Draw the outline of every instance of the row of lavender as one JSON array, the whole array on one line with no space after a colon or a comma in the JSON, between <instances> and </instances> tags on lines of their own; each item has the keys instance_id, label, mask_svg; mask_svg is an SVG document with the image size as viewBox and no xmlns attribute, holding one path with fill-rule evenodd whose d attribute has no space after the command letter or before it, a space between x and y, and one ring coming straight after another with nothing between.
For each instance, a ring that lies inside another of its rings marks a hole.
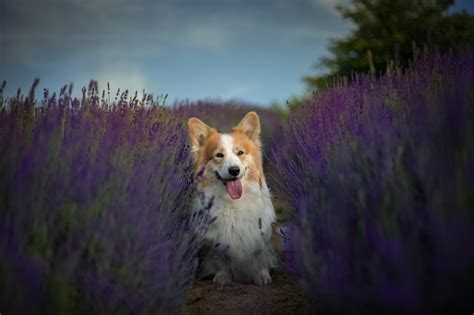
<instances>
[{"instance_id":1,"label":"row of lavender","mask_svg":"<svg viewBox=\"0 0 474 315\"><path fill-rule=\"evenodd\" d=\"M193 191L192 168L189 153L186 119L194 115L221 129L230 130L252 107L240 104L211 102L179 103L173 108L161 106L163 98L129 96L127 92L111 94L109 88L99 94L97 83L93 81L80 99L71 98L72 86L63 88L58 95L44 91L42 99L34 96L36 81L28 98L19 94L5 101L0 90L0 204L0 303L3 312L17 314L69 314L102 313L106 314L177 313L183 306L197 264L196 255L199 245L189 227L189 212ZM264 142L270 145L274 135L281 131L281 120L278 115L269 111L261 111L262 122L269 128L264 131Z\"/></svg>"},{"instance_id":2,"label":"row of lavender","mask_svg":"<svg viewBox=\"0 0 474 315\"><path fill-rule=\"evenodd\" d=\"M474 292L474 173L474 55L461 56L436 56L422 60L403 74L387 75L377 80L365 76L357 77L353 85L336 87L315 96L291 113L284 143L273 153L273 162L280 171L296 212L291 245L296 255L292 267L300 282L313 297L323 313L365 314L369 312L430 314L471 312Z\"/></svg>"},{"instance_id":3,"label":"row of lavender","mask_svg":"<svg viewBox=\"0 0 474 315\"><path fill-rule=\"evenodd\" d=\"M184 123L152 100L125 99L123 94L112 106L102 106L100 98L96 94L96 87L93 83L82 101L70 97L66 87L60 95L46 96L42 101L36 101L32 92L28 97L18 96L5 100L0 112L0 258L0 302L2 314L105 314L176 313L182 306L196 266L196 241L182 217L188 207L193 190L191 162L188 155L187 134ZM147 108L141 106L145 102L152 104Z\"/></svg>"}]
</instances>

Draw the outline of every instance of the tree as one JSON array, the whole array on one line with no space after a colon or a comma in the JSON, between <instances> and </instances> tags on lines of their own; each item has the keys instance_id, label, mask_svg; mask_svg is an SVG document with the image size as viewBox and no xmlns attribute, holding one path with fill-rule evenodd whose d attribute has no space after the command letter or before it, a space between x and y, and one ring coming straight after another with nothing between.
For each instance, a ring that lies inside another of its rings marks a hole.
<instances>
[{"instance_id":1,"label":"tree","mask_svg":"<svg viewBox=\"0 0 474 315\"><path fill-rule=\"evenodd\" d=\"M389 68L394 66L405 67L415 58L421 49L425 51L445 51L451 49L458 51L462 51L474 46L474 16L464 12L447 13L448 8L454 4L454 0L352 0L352 6L338 6L337 9L344 19L352 22L356 26L347 37L340 39L332 39L329 46L331 56L322 58L317 68L322 67L328 69L325 74L306 77L302 78L311 89L320 89L334 82L334 77L347 77L349 80L354 72L379 74Z\"/></svg>"}]
</instances>

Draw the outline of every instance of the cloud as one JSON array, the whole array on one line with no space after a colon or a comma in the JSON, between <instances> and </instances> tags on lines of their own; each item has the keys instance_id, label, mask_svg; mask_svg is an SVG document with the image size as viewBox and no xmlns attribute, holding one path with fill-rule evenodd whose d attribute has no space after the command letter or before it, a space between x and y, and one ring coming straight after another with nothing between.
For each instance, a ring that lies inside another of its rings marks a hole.
<instances>
[{"instance_id":1,"label":"cloud","mask_svg":"<svg viewBox=\"0 0 474 315\"><path fill-rule=\"evenodd\" d=\"M5 18L2 22L5 55L23 63L33 65L40 59L48 59L51 53L60 53L86 62L98 58L138 58L155 57L164 51L178 48L202 50L215 53L221 53L232 48L238 42L247 42L260 35L290 40L294 38L306 40L323 38L338 31L334 21L320 12L322 8L326 10L335 2L329 0L306 0L298 2L277 0L273 6L271 1L230 1L219 4L215 1L196 2L190 1L155 1L95 0L75 1L53 0L16 0L6 2ZM315 8L320 8L312 13L301 5L305 1L310 1ZM337 0L344 3L349 0ZM37 13L40 6L41 14Z\"/></svg>"},{"instance_id":2,"label":"cloud","mask_svg":"<svg viewBox=\"0 0 474 315\"><path fill-rule=\"evenodd\" d=\"M132 65L118 65L111 67L105 67L97 71L91 78L99 82L99 89L105 89L108 81L110 84L111 91L116 91L119 87L123 92L125 89L129 89L129 94L134 94L136 90L140 96L144 88L147 93L151 93L155 94L159 92L153 90L148 79L141 70L136 68ZM83 75L83 81L86 85L89 81L86 75Z\"/></svg>"},{"instance_id":3,"label":"cloud","mask_svg":"<svg viewBox=\"0 0 474 315\"><path fill-rule=\"evenodd\" d=\"M347 29L338 17L327 13L329 1L301 0L198 0L135 0L6 0L0 21L1 49L0 68L4 77L15 85L30 81L32 77L40 76L47 85L56 85L56 81L73 81L77 87L88 83L89 78L97 79L102 85L109 80L114 88L145 89L149 90L157 86L178 97L220 95L224 97L257 98L263 99L262 93L283 93L281 88L272 89L277 79L292 73L292 80L299 81L298 73L294 74L296 67L303 69L318 57L319 50L329 37L335 37ZM260 81L268 81L268 85L256 87ZM271 79L267 73L277 68Z\"/></svg>"},{"instance_id":4,"label":"cloud","mask_svg":"<svg viewBox=\"0 0 474 315\"><path fill-rule=\"evenodd\" d=\"M242 99L248 97L249 93L256 91L256 87L251 85L243 84L238 84L231 86L229 89L222 93L222 97L225 99Z\"/></svg>"},{"instance_id":5,"label":"cloud","mask_svg":"<svg viewBox=\"0 0 474 315\"><path fill-rule=\"evenodd\" d=\"M215 25L209 24L202 24L195 26L190 26L186 32L185 39L186 37L185 45L191 48L205 49L214 52L218 52L222 51L227 48L232 39L232 33L229 29L225 28L220 28Z\"/></svg>"}]
</instances>

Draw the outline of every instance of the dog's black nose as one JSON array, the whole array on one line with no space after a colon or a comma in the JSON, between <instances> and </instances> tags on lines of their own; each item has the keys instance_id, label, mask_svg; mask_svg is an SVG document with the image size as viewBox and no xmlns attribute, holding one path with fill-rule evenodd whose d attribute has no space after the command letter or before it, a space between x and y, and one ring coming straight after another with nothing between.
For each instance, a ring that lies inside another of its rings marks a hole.
<instances>
[{"instance_id":1,"label":"dog's black nose","mask_svg":"<svg viewBox=\"0 0 474 315\"><path fill-rule=\"evenodd\" d=\"M230 175L234 176L234 177L238 176L240 172L240 168L237 166L231 166L233 167L229 167L228 171Z\"/></svg>"}]
</instances>

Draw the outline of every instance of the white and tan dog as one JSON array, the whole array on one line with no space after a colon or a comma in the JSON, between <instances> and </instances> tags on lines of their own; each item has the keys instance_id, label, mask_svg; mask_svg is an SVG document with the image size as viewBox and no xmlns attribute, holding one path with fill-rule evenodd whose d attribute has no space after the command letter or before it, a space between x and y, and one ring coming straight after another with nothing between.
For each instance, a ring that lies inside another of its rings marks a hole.
<instances>
[{"instance_id":1,"label":"white and tan dog","mask_svg":"<svg viewBox=\"0 0 474 315\"><path fill-rule=\"evenodd\" d=\"M214 274L214 282L222 284L234 281L266 285L271 283L270 268L276 267L276 258L271 244L272 226L276 218L270 195L263 172L260 136L260 123L258 115L254 112L249 112L230 134L221 134L197 118L190 118L188 122L193 154L195 161L195 172L198 178L197 185L201 198L196 198L196 209L202 209L211 201L209 213L214 220L202 236L208 241L211 250L204 261L204 274Z\"/></svg>"}]
</instances>

